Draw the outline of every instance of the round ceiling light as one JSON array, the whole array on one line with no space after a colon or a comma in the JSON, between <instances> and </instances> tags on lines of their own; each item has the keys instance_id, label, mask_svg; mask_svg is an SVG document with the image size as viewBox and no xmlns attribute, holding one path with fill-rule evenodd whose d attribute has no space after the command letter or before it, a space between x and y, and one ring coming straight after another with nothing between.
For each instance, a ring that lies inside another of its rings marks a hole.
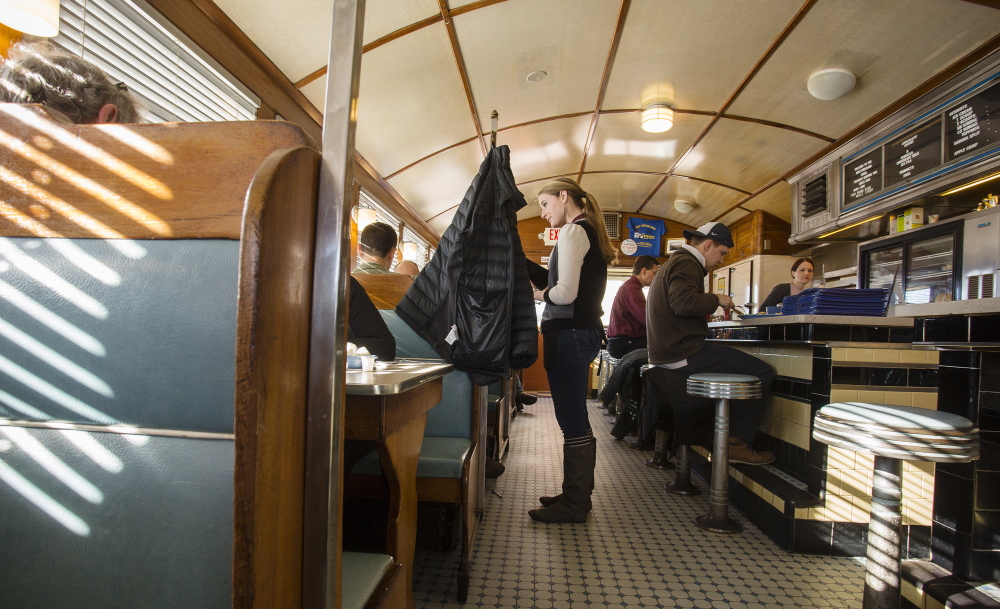
<instances>
[{"instance_id":1,"label":"round ceiling light","mask_svg":"<svg viewBox=\"0 0 1000 609\"><path fill-rule=\"evenodd\" d=\"M670 129L673 124L674 112L668 105L660 103L653 103L644 107L641 114L641 126L644 131L652 133L661 133Z\"/></svg>"},{"instance_id":2,"label":"round ceiling light","mask_svg":"<svg viewBox=\"0 0 1000 609\"><path fill-rule=\"evenodd\" d=\"M539 71L534 71L528 74L526 78L528 82L538 82L545 79L547 76L547 71L537 70Z\"/></svg>"},{"instance_id":3,"label":"round ceiling light","mask_svg":"<svg viewBox=\"0 0 1000 609\"><path fill-rule=\"evenodd\" d=\"M818 70L810 76L807 83L807 90L815 98L826 101L837 99L852 91L856 84L857 79L853 73L845 69L837 68Z\"/></svg>"},{"instance_id":4,"label":"round ceiling light","mask_svg":"<svg viewBox=\"0 0 1000 609\"><path fill-rule=\"evenodd\" d=\"M0 23L20 32L31 35L48 38L58 35L60 0L4 0L0 5Z\"/></svg>"},{"instance_id":5,"label":"round ceiling light","mask_svg":"<svg viewBox=\"0 0 1000 609\"><path fill-rule=\"evenodd\" d=\"M694 210L697 206L695 203L688 200L682 199L678 199L674 202L673 206L676 211L680 213L689 213Z\"/></svg>"}]
</instances>

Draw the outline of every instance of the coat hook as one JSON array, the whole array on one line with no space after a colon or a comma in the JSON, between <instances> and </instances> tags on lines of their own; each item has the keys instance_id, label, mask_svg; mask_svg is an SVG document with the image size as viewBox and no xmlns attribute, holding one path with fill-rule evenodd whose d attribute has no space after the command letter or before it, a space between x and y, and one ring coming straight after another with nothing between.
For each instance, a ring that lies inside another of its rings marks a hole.
<instances>
[{"instance_id":1,"label":"coat hook","mask_svg":"<svg viewBox=\"0 0 1000 609\"><path fill-rule=\"evenodd\" d=\"M498 112L494 109L491 114L491 149L496 147L496 137L498 126Z\"/></svg>"}]
</instances>

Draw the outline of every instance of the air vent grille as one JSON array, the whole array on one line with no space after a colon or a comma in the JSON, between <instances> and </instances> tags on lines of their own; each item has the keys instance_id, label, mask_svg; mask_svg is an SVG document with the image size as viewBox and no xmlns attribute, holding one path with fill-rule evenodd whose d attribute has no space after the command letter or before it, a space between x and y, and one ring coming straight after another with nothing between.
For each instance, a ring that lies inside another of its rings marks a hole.
<instances>
[{"instance_id":1,"label":"air vent grille","mask_svg":"<svg viewBox=\"0 0 1000 609\"><path fill-rule=\"evenodd\" d=\"M607 232L610 239L615 240L620 239L620 220L621 214L618 212L602 212L604 222L606 226Z\"/></svg>"},{"instance_id":2,"label":"air vent grille","mask_svg":"<svg viewBox=\"0 0 1000 609\"><path fill-rule=\"evenodd\" d=\"M971 275L967 277L966 294L966 299L991 298L995 296L995 273L988 273L980 275Z\"/></svg>"},{"instance_id":3,"label":"air vent grille","mask_svg":"<svg viewBox=\"0 0 1000 609\"><path fill-rule=\"evenodd\" d=\"M825 174L806 183L802 191L801 204L801 217L807 218L827 210L827 177Z\"/></svg>"}]
</instances>

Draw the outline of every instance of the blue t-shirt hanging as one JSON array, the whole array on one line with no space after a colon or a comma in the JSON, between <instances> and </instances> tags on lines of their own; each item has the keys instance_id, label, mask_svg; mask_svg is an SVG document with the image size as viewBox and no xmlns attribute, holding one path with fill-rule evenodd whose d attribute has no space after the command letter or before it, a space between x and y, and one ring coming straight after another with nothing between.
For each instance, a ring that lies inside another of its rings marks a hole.
<instances>
[{"instance_id":1,"label":"blue t-shirt hanging","mask_svg":"<svg viewBox=\"0 0 1000 609\"><path fill-rule=\"evenodd\" d=\"M662 220L652 220L635 217L629 217L627 223L627 229L630 238L636 242L638 248L634 255L635 256L647 255L657 257L661 256L660 240L666 231L665 222Z\"/></svg>"}]
</instances>

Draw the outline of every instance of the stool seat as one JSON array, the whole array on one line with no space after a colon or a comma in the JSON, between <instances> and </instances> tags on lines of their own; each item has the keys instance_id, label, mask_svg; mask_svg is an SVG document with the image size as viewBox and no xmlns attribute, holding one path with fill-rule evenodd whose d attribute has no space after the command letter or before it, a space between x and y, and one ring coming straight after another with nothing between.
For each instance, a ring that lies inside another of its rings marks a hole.
<instances>
[{"instance_id":1,"label":"stool seat","mask_svg":"<svg viewBox=\"0 0 1000 609\"><path fill-rule=\"evenodd\" d=\"M749 375L711 373L698 373L690 376L687 381L687 391L689 395L700 397L718 399L749 399L761 397L761 385L758 378Z\"/></svg>"},{"instance_id":2,"label":"stool seat","mask_svg":"<svg viewBox=\"0 0 1000 609\"><path fill-rule=\"evenodd\" d=\"M815 416L813 436L817 441L856 452L904 460L936 462L967 462L979 458L979 430L964 417L948 413L913 407L855 402L829 404L821 408Z\"/></svg>"}]
</instances>

